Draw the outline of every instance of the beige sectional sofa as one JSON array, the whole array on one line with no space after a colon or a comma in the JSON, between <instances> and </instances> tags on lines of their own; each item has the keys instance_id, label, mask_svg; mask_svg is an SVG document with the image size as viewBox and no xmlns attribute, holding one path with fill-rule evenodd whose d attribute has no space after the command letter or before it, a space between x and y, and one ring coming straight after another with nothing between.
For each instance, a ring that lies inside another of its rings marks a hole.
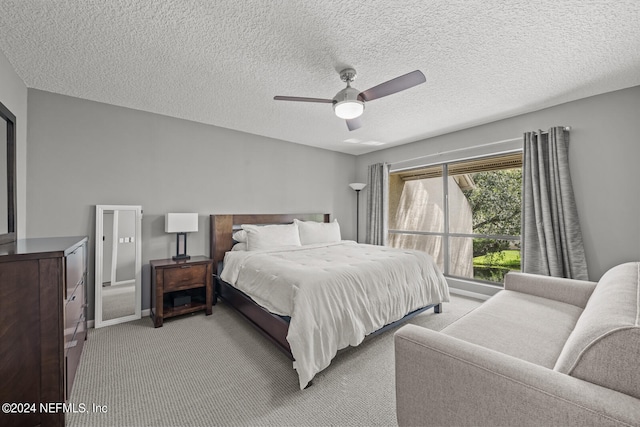
<instances>
[{"instance_id":1,"label":"beige sectional sofa","mask_svg":"<svg viewBox=\"0 0 640 427\"><path fill-rule=\"evenodd\" d=\"M640 263L626 263L610 269L598 283L510 272L506 277L504 289L476 309L439 332L412 325L403 326L395 335L396 391L397 420L400 425L547 426L640 426Z\"/></svg>"}]
</instances>

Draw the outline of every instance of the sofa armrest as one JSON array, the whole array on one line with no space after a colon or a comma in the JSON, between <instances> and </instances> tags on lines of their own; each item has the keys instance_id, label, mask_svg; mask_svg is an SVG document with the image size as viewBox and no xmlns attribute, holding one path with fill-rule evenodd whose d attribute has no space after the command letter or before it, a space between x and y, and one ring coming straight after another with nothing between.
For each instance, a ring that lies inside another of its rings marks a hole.
<instances>
[{"instance_id":1,"label":"sofa armrest","mask_svg":"<svg viewBox=\"0 0 640 427\"><path fill-rule=\"evenodd\" d=\"M507 425L529 426L552 425L575 426L580 425L621 426L640 425L640 400L624 394L473 344L415 325L408 325L395 332L396 397L397 420L400 426L417 425Z\"/></svg>"},{"instance_id":2,"label":"sofa armrest","mask_svg":"<svg viewBox=\"0 0 640 427\"><path fill-rule=\"evenodd\" d=\"M541 275L516 272L510 272L505 276L504 285L505 290L510 290L551 299L584 308L597 283L595 282L571 279L553 277Z\"/></svg>"}]
</instances>

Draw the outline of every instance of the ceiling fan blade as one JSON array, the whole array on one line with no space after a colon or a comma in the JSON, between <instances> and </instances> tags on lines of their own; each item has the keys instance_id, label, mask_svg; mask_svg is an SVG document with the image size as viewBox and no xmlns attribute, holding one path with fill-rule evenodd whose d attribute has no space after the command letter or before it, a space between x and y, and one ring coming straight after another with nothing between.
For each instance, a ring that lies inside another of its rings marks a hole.
<instances>
[{"instance_id":1,"label":"ceiling fan blade","mask_svg":"<svg viewBox=\"0 0 640 427\"><path fill-rule=\"evenodd\" d=\"M413 87L426 81L424 74L419 69L380 84L364 91L359 94L359 98L365 101L370 101L390 95Z\"/></svg>"},{"instance_id":2,"label":"ceiling fan blade","mask_svg":"<svg viewBox=\"0 0 640 427\"><path fill-rule=\"evenodd\" d=\"M276 96L275 95L274 100L292 101L305 102L326 103L333 103L332 99L313 98L303 97L279 96Z\"/></svg>"},{"instance_id":3,"label":"ceiling fan blade","mask_svg":"<svg viewBox=\"0 0 640 427\"><path fill-rule=\"evenodd\" d=\"M347 119L346 122L349 131L352 131L357 129L361 127L362 125L361 121L359 117L352 119Z\"/></svg>"}]
</instances>

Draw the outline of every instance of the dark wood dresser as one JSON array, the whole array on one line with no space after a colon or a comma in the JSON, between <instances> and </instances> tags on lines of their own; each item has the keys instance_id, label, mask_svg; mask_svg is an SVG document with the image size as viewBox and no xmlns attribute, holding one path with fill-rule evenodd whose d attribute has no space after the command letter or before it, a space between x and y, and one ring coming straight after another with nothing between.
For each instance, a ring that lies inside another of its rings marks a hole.
<instances>
[{"instance_id":1,"label":"dark wood dresser","mask_svg":"<svg viewBox=\"0 0 640 427\"><path fill-rule=\"evenodd\" d=\"M4 406L0 416L0 426L64 426L64 409L62 405L68 400L86 336L86 307L87 237L59 237L22 239L10 244L0 245L0 404L9 404L13 407Z\"/></svg>"}]
</instances>

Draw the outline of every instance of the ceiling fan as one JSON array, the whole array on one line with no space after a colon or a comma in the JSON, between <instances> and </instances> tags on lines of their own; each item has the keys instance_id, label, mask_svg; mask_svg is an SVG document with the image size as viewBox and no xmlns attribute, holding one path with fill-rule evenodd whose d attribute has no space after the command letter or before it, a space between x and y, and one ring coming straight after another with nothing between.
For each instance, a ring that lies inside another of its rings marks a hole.
<instances>
[{"instance_id":1,"label":"ceiling fan","mask_svg":"<svg viewBox=\"0 0 640 427\"><path fill-rule=\"evenodd\" d=\"M363 114L365 102L371 101L380 98L411 88L426 81L424 74L418 70L408 73L385 82L361 92L350 86L356 77L356 71L352 68L346 68L339 72L342 81L346 82L347 87L336 94L333 99L283 96L275 96L274 100L323 103L328 103L333 104L333 108L336 115L345 120L350 132L361 127L361 122L359 118Z\"/></svg>"}]
</instances>

